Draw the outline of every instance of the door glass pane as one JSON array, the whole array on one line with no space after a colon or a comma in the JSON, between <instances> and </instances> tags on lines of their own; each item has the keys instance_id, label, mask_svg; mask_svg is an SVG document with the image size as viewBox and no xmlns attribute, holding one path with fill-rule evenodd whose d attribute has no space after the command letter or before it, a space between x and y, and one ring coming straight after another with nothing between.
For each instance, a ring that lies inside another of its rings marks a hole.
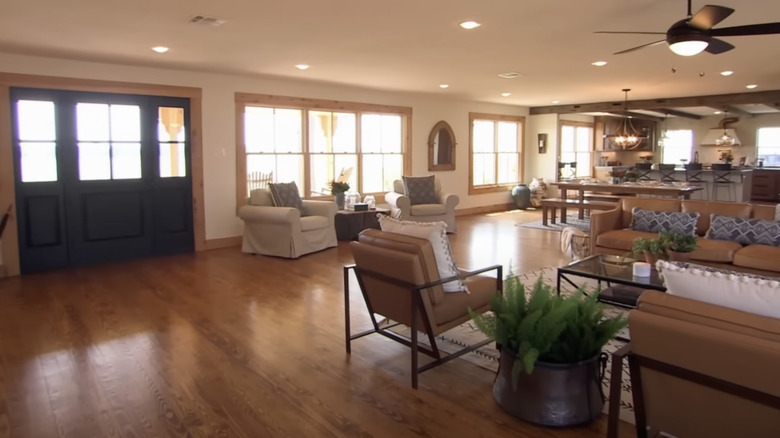
<instances>
[{"instance_id":1,"label":"door glass pane","mask_svg":"<svg viewBox=\"0 0 780 438\"><path fill-rule=\"evenodd\" d=\"M112 153L113 179L136 179L141 178L141 157L140 155L141 147L140 143L121 143L112 145Z\"/></svg>"},{"instance_id":2,"label":"door glass pane","mask_svg":"<svg viewBox=\"0 0 780 438\"><path fill-rule=\"evenodd\" d=\"M184 109L177 107L158 107L158 141L162 142L166 141L177 142L182 142L186 141L186 133L184 119Z\"/></svg>"},{"instance_id":3,"label":"door glass pane","mask_svg":"<svg viewBox=\"0 0 780 438\"><path fill-rule=\"evenodd\" d=\"M83 181L90 180L107 180L111 179L110 145L107 143L78 143L79 179Z\"/></svg>"},{"instance_id":4,"label":"door glass pane","mask_svg":"<svg viewBox=\"0 0 780 438\"><path fill-rule=\"evenodd\" d=\"M109 106L105 104L81 103L77 103L76 108L77 140L81 141L98 141L105 142L110 140L109 131L110 126L109 119Z\"/></svg>"},{"instance_id":5,"label":"door glass pane","mask_svg":"<svg viewBox=\"0 0 780 438\"><path fill-rule=\"evenodd\" d=\"M140 118L140 107L133 105L110 105L110 115L111 141L140 141L141 137Z\"/></svg>"},{"instance_id":6,"label":"door glass pane","mask_svg":"<svg viewBox=\"0 0 780 438\"><path fill-rule=\"evenodd\" d=\"M17 115L19 136L19 140L24 141L52 141L56 140L54 103L49 101L37 101L21 100L17 102Z\"/></svg>"},{"instance_id":7,"label":"door glass pane","mask_svg":"<svg viewBox=\"0 0 780 438\"><path fill-rule=\"evenodd\" d=\"M20 166L22 182L34 182L57 181L57 169L56 150L55 143L51 142L42 142L38 143L22 142L20 145L21 159Z\"/></svg>"},{"instance_id":8,"label":"door glass pane","mask_svg":"<svg viewBox=\"0 0 780 438\"><path fill-rule=\"evenodd\" d=\"M164 178L169 177L186 177L185 147L184 143L159 143L159 155L160 177Z\"/></svg>"}]
</instances>

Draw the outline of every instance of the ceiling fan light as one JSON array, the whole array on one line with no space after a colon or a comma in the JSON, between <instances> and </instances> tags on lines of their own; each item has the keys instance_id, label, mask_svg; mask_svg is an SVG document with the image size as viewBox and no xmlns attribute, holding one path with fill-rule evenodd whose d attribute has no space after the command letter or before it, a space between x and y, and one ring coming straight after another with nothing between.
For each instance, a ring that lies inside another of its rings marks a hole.
<instances>
[{"instance_id":1,"label":"ceiling fan light","mask_svg":"<svg viewBox=\"0 0 780 438\"><path fill-rule=\"evenodd\" d=\"M700 53L706 49L709 44L707 41L697 40L688 40L684 41L679 41L671 43L668 47L676 54L682 56L692 56Z\"/></svg>"}]
</instances>

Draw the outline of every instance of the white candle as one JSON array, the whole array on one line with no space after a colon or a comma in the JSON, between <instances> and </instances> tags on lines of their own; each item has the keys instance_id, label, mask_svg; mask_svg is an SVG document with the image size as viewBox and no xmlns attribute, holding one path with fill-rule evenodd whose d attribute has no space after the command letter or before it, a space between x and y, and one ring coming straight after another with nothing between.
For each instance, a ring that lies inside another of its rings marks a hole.
<instances>
[{"instance_id":1,"label":"white candle","mask_svg":"<svg viewBox=\"0 0 780 438\"><path fill-rule=\"evenodd\" d=\"M637 262L633 264L633 275L639 277L649 277L651 274L651 266L649 263L641 262Z\"/></svg>"}]
</instances>

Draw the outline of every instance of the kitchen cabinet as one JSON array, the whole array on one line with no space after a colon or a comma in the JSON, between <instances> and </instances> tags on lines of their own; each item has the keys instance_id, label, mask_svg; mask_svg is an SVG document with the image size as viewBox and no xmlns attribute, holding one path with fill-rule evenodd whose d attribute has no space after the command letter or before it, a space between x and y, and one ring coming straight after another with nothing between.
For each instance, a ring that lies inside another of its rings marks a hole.
<instances>
[{"instance_id":1,"label":"kitchen cabinet","mask_svg":"<svg viewBox=\"0 0 780 438\"><path fill-rule=\"evenodd\" d=\"M629 150L634 151L654 151L656 140L656 121L634 118L629 121L637 133L648 138L643 139L639 146ZM603 122L603 132L601 144L597 143L602 148L596 150L607 151L619 151L624 149L615 147L605 135L610 135L616 132L621 128L623 121L623 117L599 117L597 122Z\"/></svg>"},{"instance_id":2,"label":"kitchen cabinet","mask_svg":"<svg viewBox=\"0 0 780 438\"><path fill-rule=\"evenodd\" d=\"M756 201L762 201L777 202L780 198L780 169L776 170L757 169L753 172L753 176L751 190L751 200Z\"/></svg>"}]
</instances>

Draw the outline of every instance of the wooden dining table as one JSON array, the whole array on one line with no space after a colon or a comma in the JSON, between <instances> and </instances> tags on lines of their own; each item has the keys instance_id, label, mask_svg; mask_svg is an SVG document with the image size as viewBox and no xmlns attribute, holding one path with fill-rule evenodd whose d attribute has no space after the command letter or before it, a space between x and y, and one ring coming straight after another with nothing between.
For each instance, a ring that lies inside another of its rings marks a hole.
<instances>
[{"instance_id":1,"label":"wooden dining table","mask_svg":"<svg viewBox=\"0 0 780 438\"><path fill-rule=\"evenodd\" d=\"M704 189L704 186L682 185L678 185L627 183L618 184L598 183L587 183L575 181L552 182L551 185L556 186L560 192L560 198L567 199L567 192L571 190L578 191L578 200L580 205L584 207L585 192L593 192L614 194L635 195L647 195L659 197L667 197L687 199L695 192ZM579 218L583 219L585 208L579 208ZM566 217L565 209L562 213L562 217Z\"/></svg>"}]
</instances>

